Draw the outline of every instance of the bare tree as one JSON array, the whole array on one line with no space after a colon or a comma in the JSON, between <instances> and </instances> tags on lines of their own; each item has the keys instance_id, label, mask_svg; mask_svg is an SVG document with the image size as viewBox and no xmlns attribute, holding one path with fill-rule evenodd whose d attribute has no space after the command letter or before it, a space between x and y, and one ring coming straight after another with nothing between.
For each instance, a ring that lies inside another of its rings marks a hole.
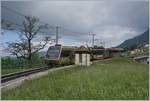
<instances>
[{"instance_id":1,"label":"bare tree","mask_svg":"<svg viewBox=\"0 0 150 101\"><path fill-rule=\"evenodd\" d=\"M23 24L23 28L21 29L20 30L21 34L20 32L20 41L8 43L8 47L11 53L17 57L18 58L23 58L29 60L29 62L31 61L33 54L34 54L45 47L50 40L51 40L49 36L49 39L48 37L44 37L42 41L41 41L36 45L34 45L32 41L33 41L33 40L37 35L39 32L40 34L43 29L47 29L47 25L46 24L42 25L40 24L38 19L34 17L25 17L25 21L24 19L22 26Z\"/></svg>"}]
</instances>

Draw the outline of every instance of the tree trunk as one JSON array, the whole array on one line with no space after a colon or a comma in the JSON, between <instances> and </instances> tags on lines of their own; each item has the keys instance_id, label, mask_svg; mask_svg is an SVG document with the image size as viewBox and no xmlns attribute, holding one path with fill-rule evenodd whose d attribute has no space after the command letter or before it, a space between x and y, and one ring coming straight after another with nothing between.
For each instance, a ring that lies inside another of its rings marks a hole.
<instances>
[{"instance_id":1,"label":"tree trunk","mask_svg":"<svg viewBox=\"0 0 150 101\"><path fill-rule=\"evenodd\" d=\"M31 41L32 40L28 39L28 49L29 47L28 54L28 64L29 68L32 67L32 63L31 60L32 62L31 50Z\"/></svg>"}]
</instances>

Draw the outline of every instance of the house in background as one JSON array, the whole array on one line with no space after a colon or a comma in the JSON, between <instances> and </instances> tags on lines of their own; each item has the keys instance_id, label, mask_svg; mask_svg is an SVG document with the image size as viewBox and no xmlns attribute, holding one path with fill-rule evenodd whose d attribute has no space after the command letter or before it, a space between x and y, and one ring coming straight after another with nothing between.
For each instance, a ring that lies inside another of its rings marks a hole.
<instances>
[{"instance_id":1,"label":"house in background","mask_svg":"<svg viewBox=\"0 0 150 101\"><path fill-rule=\"evenodd\" d=\"M147 56L138 56L140 57L136 57L133 59L141 63L148 64L149 64L149 57Z\"/></svg>"},{"instance_id":2,"label":"house in background","mask_svg":"<svg viewBox=\"0 0 150 101\"><path fill-rule=\"evenodd\" d=\"M101 49L91 49L92 54L93 54L95 59L102 59L114 57L120 57L122 52L125 51L121 48L103 48Z\"/></svg>"}]
</instances>

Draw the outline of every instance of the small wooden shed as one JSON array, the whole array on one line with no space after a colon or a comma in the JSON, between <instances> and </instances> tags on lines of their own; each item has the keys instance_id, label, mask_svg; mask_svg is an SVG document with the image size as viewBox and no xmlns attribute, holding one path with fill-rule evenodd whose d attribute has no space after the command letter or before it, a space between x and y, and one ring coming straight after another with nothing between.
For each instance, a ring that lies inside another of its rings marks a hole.
<instances>
[{"instance_id":1,"label":"small wooden shed","mask_svg":"<svg viewBox=\"0 0 150 101\"><path fill-rule=\"evenodd\" d=\"M82 46L78 48L75 52L75 64L78 65L85 66L89 66L91 64L90 59L90 53L88 49L86 47Z\"/></svg>"}]
</instances>

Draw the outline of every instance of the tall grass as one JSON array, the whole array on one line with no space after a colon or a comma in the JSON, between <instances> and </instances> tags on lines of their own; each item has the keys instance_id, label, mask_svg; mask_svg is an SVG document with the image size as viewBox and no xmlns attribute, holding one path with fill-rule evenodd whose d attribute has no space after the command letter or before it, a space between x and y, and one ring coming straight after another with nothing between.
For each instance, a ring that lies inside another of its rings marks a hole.
<instances>
[{"instance_id":1,"label":"tall grass","mask_svg":"<svg viewBox=\"0 0 150 101\"><path fill-rule=\"evenodd\" d=\"M40 58L38 54L34 54L36 55L33 55L30 65L29 62L27 59L19 59L15 57L14 58L10 57L6 57L1 59L1 71L2 75L16 72L22 71L26 69L35 68L42 66L44 63L45 62L41 59Z\"/></svg>"},{"instance_id":2,"label":"tall grass","mask_svg":"<svg viewBox=\"0 0 150 101\"><path fill-rule=\"evenodd\" d=\"M148 70L148 65L141 64L129 59L119 58L112 59L114 60L96 62L92 65L88 67L81 67L77 66L73 68L70 68L53 72L49 73L49 75L33 80L26 81L24 84L19 87L6 91L2 91L2 99L17 99L21 100L22 99L34 100L41 99L39 100L59 99L77 99L85 99L83 100L92 99L103 99L107 100L112 99L118 99L116 100L124 99L128 100L129 99L138 99L136 100L144 99L148 99L149 90L148 83L148 77L149 79Z\"/></svg>"}]
</instances>

